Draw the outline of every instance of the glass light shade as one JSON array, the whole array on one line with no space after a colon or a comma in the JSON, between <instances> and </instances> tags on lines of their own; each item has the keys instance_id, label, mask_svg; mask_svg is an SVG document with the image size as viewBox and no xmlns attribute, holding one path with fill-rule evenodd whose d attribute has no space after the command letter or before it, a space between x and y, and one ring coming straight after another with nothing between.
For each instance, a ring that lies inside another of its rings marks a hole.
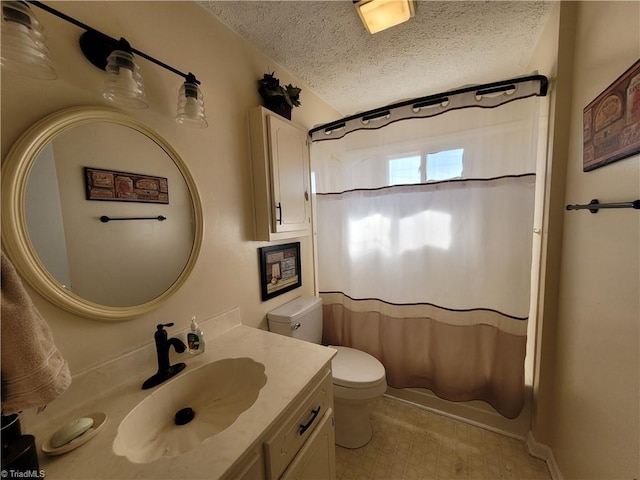
<instances>
[{"instance_id":1,"label":"glass light shade","mask_svg":"<svg viewBox=\"0 0 640 480\"><path fill-rule=\"evenodd\" d=\"M408 20L414 16L415 9L413 0L360 0L356 5L358 13L369 33L373 34L404 22Z\"/></svg>"},{"instance_id":2,"label":"glass light shade","mask_svg":"<svg viewBox=\"0 0 640 480\"><path fill-rule=\"evenodd\" d=\"M180 87L178 100L176 122L181 125L199 128L204 128L208 126L205 115L203 96L197 84L187 81Z\"/></svg>"},{"instance_id":3,"label":"glass light shade","mask_svg":"<svg viewBox=\"0 0 640 480\"><path fill-rule=\"evenodd\" d=\"M105 69L107 74L103 96L108 100L128 108L132 108L143 109L148 107L145 97L144 87L139 67L135 62L132 54L122 50L114 50L108 57Z\"/></svg>"},{"instance_id":4,"label":"glass light shade","mask_svg":"<svg viewBox=\"0 0 640 480\"><path fill-rule=\"evenodd\" d=\"M26 3L19 1L3 1L1 5L2 10L1 43L1 63L3 67L34 78L43 79L55 79L57 76L50 59L42 26Z\"/></svg>"}]
</instances>

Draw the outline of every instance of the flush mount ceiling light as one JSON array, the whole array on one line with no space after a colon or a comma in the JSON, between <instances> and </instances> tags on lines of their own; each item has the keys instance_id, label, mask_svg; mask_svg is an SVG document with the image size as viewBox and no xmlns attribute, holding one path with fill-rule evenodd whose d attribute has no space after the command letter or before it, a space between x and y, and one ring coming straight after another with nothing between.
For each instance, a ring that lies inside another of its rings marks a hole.
<instances>
[{"instance_id":1,"label":"flush mount ceiling light","mask_svg":"<svg viewBox=\"0 0 640 480\"><path fill-rule=\"evenodd\" d=\"M360 0L354 2L359 15L368 32L373 34L404 22L413 17L415 13L415 7L414 0Z\"/></svg>"},{"instance_id":2,"label":"flush mount ceiling light","mask_svg":"<svg viewBox=\"0 0 640 480\"><path fill-rule=\"evenodd\" d=\"M179 91L178 113L175 121L181 125L200 127L207 127L204 111L203 96L198 86L200 83L192 72L184 73L134 48L123 38L117 40L39 1L11 1L2 3L2 67L9 66L9 60L5 61L5 29L17 31L17 37L21 42L19 50L31 53L37 50L46 54L46 48L40 25L31 14L30 5L40 8L84 30L80 38L80 48L87 59L95 66L106 71L105 87L103 96L108 100L128 108L147 108L140 68L134 59L134 54L184 78L184 82ZM26 36L35 37L36 47L24 47ZM43 53L38 53L35 57L43 57ZM21 62L29 64L34 62L30 60Z\"/></svg>"}]
</instances>

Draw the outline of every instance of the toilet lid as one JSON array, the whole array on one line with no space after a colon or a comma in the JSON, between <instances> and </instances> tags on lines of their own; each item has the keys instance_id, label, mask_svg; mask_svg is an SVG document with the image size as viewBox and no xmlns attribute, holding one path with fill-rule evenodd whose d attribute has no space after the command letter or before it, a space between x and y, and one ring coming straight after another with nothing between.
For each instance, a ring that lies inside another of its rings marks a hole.
<instances>
[{"instance_id":1,"label":"toilet lid","mask_svg":"<svg viewBox=\"0 0 640 480\"><path fill-rule=\"evenodd\" d=\"M376 385L385 380L385 370L383 365L374 357L365 352L351 348L342 346L330 346L338 351L332 361L333 384L345 387L356 388L367 388Z\"/></svg>"}]
</instances>

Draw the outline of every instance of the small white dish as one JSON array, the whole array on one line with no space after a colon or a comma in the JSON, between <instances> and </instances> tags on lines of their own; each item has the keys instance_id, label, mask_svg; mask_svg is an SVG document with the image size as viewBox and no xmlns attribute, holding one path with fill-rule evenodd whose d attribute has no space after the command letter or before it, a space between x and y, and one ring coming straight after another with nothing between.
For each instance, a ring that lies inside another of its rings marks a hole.
<instances>
[{"instance_id":1,"label":"small white dish","mask_svg":"<svg viewBox=\"0 0 640 480\"><path fill-rule=\"evenodd\" d=\"M57 448L54 448L51 444L51 438L42 444L41 448L44 453L48 455L58 455L66 453L75 449L82 445L98 434L105 424L107 419L106 413L99 412L87 415L85 416L93 419L93 426L85 432L68 443Z\"/></svg>"}]
</instances>

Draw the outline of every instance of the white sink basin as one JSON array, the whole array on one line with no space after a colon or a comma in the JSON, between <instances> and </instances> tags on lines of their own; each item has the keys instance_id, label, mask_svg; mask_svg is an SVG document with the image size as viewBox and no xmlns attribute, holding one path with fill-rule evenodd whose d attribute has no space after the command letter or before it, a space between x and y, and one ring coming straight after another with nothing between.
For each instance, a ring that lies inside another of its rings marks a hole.
<instances>
[{"instance_id":1,"label":"white sink basin","mask_svg":"<svg viewBox=\"0 0 640 480\"><path fill-rule=\"evenodd\" d=\"M120 423L113 445L113 450L117 455L125 456L133 463L147 463L162 457L173 457L186 452L200 445L204 440L221 432L233 424L237 418L255 402L261 389L266 383L265 366L249 358L231 358L213 362L180 374L151 394L137 405ZM184 425L175 425L175 413L189 406L196 413L192 420Z\"/></svg>"}]
</instances>

